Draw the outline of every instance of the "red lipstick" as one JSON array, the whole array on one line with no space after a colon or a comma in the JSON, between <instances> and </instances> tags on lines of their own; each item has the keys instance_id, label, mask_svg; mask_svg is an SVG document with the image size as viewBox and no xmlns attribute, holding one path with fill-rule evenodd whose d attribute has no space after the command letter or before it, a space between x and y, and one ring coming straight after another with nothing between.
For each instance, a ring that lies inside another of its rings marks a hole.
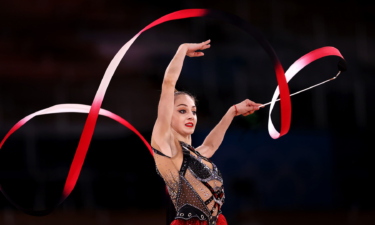
<instances>
[{"instance_id":1,"label":"red lipstick","mask_svg":"<svg viewBox=\"0 0 375 225\"><path fill-rule=\"evenodd\" d=\"M194 124L191 122L189 122L184 125L188 127L193 127Z\"/></svg>"}]
</instances>

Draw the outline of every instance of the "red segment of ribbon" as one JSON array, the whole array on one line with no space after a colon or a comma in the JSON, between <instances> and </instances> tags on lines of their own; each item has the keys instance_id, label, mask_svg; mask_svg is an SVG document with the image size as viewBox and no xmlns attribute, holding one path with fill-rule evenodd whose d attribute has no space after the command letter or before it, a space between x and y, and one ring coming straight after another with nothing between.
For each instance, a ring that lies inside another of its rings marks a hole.
<instances>
[{"instance_id":1,"label":"red segment of ribbon","mask_svg":"<svg viewBox=\"0 0 375 225\"><path fill-rule=\"evenodd\" d=\"M63 105L58 105L42 110L41 110L26 117L21 120L11 128L11 129L6 135L3 139L0 144L0 149L1 149L3 145L8 138L12 134L25 124L30 120L36 116L48 114L67 112L84 113L88 113L90 108L90 106L81 105L75 104L61 104ZM150 152L152 156L154 154L150 145L142 135L127 121L121 117L109 111L104 109L100 109L99 114L105 116L114 120L125 126L139 136ZM80 170L79 172L78 170L78 176L79 174ZM76 174L77 172L74 174L77 176ZM1 186L0 189L1 191Z\"/></svg>"},{"instance_id":2,"label":"red segment of ribbon","mask_svg":"<svg viewBox=\"0 0 375 225\"><path fill-rule=\"evenodd\" d=\"M337 56L343 59L345 59L344 58L339 51L339 50L333 47L327 46L329 47L323 47L312 51L298 59L295 63L292 64L290 68L295 67L301 69L311 63L321 58L328 56ZM299 71L298 69L297 73Z\"/></svg>"},{"instance_id":3,"label":"red segment of ribbon","mask_svg":"<svg viewBox=\"0 0 375 225\"><path fill-rule=\"evenodd\" d=\"M182 10L171 13L164 16L158 19L151 23L139 32L138 34L140 34L149 29L157 25L168 21L180 19L196 17L200 17L204 16L208 14L209 10L205 9L184 9L186 10Z\"/></svg>"},{"instance_id":4,"label":"red segment of ribbon","mask_svg":"<svg viewBox=\"0 0 375 225\"><path fill-rule=\"evenodd\" d=\"M283 67L282 68L281 64L276 64L275 67L276 75L278 84L280 88L280 97L281 117L281 130L279 136L276 138L278 138L284 135L289 132L291 121L291 102L289 88L286 79Z\"/></svg>"}]
</instances>

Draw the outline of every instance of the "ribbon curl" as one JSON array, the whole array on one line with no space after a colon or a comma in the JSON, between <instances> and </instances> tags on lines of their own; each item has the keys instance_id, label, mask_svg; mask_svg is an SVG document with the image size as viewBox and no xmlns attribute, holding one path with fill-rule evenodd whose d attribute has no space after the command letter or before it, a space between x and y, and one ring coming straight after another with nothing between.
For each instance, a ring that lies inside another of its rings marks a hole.
<instances>
[{"instance_id":1,"label":"ribbon curl","mask_svg":"<svg viewBox=\"0 0 375 225\"><path fill-rule=\"evenodd\" d=\"M12 134L34 117L44 115L62 113L86 113L86 114L90 112L90 105L74 104L60 104L41 110L29 115L22 119L16 124L10 130L6 135L0 144L0 149L11 134ZM99 112L100 115L105 116L114 120L118 122L132 131L139 136L139 137L144 143L152 155L154 155L150 145L142 135L128 122L124 119L117 115L109 111L104 109L100 109ZM36 210L25 208L19 205L12 200L1 187L0 184L0 189L6 198L15 206L19 209L28 214L36 216L42 216L51 213L54 207L49 209L43 210ZM61 204L70 193L67 196L63 194L58 204L56 205ZM81 169L78 167L79 171L74 171L79 174ZM74 169L72 164L70 171ZM70 180L65 182L74 182ZM76 153L77 156L78 149Z\"/></svg>"},{"instance_id":2,"label":"ribbon curl","mask_svg":"<svg viewBox=\"0 0 375 225\"><path fill-rule=\"evenodd\" d=\"M341 58L338 65L338 70L343 72L347 70L346 63L344 59L339 50L333 47L323 47L318 49L314 50L303 56L293 63L285 73L286 82L289 82L298 72L311 63L321 58L329 56L337 56ZM268 129L269 133L272 138L276 139L282 136L275 128L272 122L271 115L274 106L277 100L277 98L280 92L279 90L280 84L279 84L274 93L269 111ZM282 102L281 94L280 96L280 101Z\"/></svg>"},{"instance_id":3,"label":"ribbon curl","mask_svg":"<svg viewBox=\"0 0 375 225\"><path fill-rule=\"evenodd\" d=\"M272 138L278 138L284 135L289 131L291 119L291 101L289 95L288 81L301 69L313 61L320 58L330 55L336 55L343 59L338 50L332 47L328 47L316 50L307 54L290 67L286 74L274 50L262 34L250 24L239 17L231 14L215 10L201 9L185 9L168 14L154 21L139 32L120 49L110 63L106 70L91 106L72 104L57 105L37 112L27 116L16 124L8 133L2 141L0 145L0 150L6 140L10 135L35 116L56 113L64 113L68 112L83 113L89 113L75 154L64 187L60 201L56 206L62 202L69 196L76 184L88 150L99 114L114 119L130 129L138 135L143 141L151 153L153 154L148 143L137 130L121 117L107 110L101 109L101 105L103 101L106 91L116 69L123 57L134 42L143 32L157 25L168 21L187 18L198 17L209 17L230 23L244 30L254 37L263 48L269 56L275 69L278 86L272 99L272 104L270 108L270 114L271 114L274 102L280 93L281 113L281 128L279 134L274 127L269 116L269 132ZM38 211L23 208L14 203L6 194L2 188L3 193L16 207L29 214L34 215L46 215L54 209L49 209ZM344 60L339 63L346 65Z\"/></svg>"}]
</instances>

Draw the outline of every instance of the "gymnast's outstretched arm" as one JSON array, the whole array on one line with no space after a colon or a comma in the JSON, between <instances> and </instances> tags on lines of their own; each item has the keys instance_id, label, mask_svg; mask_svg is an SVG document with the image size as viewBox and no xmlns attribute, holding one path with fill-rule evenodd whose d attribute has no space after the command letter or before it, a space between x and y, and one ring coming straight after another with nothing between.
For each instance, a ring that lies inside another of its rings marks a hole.
<instances>
[{"instance_id":1,"label":"gymnast's outstretched arm","mask_svg":"<svg viewBox=\"0 0 375 225\"><path fill-rule=\"evenodd\" d=\"M221 120L209 134L204 141L202 145L195 149L201 153L204 157L210 158L214 154L221 144L223 140L225 134L234 117L240 115L246 116L251 114L258 110L262 104L255 103L247 99L234 106L230 107L227 112Z\"/></svg>"},{"instance_id":2,"label":"gymnast's outstretched arm","mask_svg":"<svg viewBox=\"0 0 375 225\"><path fill-rule=\"evenodd\" d=\"M172 136L171 127L171 123L174 105L174 96L175 86L179 77L183 64L185 56L186 55L190 57L197 57L205 55L203 52L195 52L198 50L203 50L208 48L211 46L209 44L210 40L204 42L196 44L184 44L180 45L174 57L167 68L165 73L163 82L161 95L158 108L158 115L152 134L152 143L155 142L158 146L160 151L164 154L171 157L175 154L170 144L174 141Z\"/></svg>"}]
</instances>

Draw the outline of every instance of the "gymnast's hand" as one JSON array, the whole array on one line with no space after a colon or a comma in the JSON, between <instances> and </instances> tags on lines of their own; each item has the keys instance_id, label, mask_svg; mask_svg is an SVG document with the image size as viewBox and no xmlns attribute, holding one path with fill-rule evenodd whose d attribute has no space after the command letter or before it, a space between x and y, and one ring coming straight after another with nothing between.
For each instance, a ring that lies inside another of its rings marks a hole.
<instances>
[{"instance_id":1,"label":"gymnast's hand","mask_svg":"<svg viewBox=\"0 0 375 225\"><path fill-rule=\"evenodd\" d=\"M198 50L204 50L208 48L210 48L210 40L207 40L207 41L200 43L185 43L184 46L185 44L188 48L186 54L187 56L192 57L199 57L204 55L204 53L202 52L195 52Z\"/></svg>"},{"instance_id":2,"label":"gymnast's hand","mask_svg":"<svg viewBox=\"0 0 375 225\"><path fill-rule=\"evenodd\" d=\"M235 115L241 115L245 116L249 115L253 113L257 110L259 110L259 107L263 104L256 103L248 99L247 99L243 101L242 102L235 105L237 109L237 114Z\"/></svg>"}]
</instances>

